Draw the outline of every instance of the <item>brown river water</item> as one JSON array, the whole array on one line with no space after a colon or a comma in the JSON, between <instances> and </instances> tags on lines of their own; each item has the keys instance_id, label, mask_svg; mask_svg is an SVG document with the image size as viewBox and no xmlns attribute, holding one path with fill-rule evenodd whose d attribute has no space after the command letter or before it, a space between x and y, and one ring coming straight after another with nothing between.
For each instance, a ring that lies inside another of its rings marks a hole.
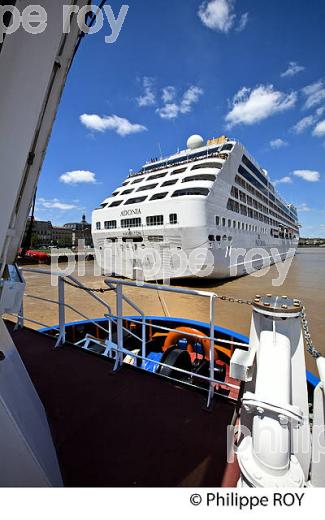
<instances>
[{"instance_id":1,"label":"brown river water","mask_svg":"<svg viewBox=\"0 0 325 520\"><path fill-rule=\"evenodd\" d=\"M235 279L222 281L213 281L204 279L188 280L173 282L173 287L179 287L212 291L218 294L245 299L252 299L257 294L271 293L275 295L284 295L300 299L305 305L311 333L315 347L325 355L325 322L324 318L325 300L325 248L302 248L298 250L283 284L279 287L274 287L271 281L278 278L277 265L272 266L269 270L259 271L259 276L249 275ZM163 292L136 287L124 287L125 294L129 297L149 315L163 315L168 312L170 316L189 318L201 321L209 321L209 304L206 298ZM225 302L218 300L216 306L215 321L217 325L248 335L252 308L246 305ZM66 312L66 322L103 316L104 311L102 306L92 299L91 295L66 285L66 302L79 311L83 316L68 308ZM58 312L57 305L29 298L25 298L24 310L25 316L46 325L58 324ZM24 275L27 283L26 293L49 299L57 299L57 288L51 286L51 277L26 271ZM105 287L103 275L94 276L94 262L86 262L85 275L78 273L78 264L72 274L88 287ZM104 293L101 297L115 309L115 296L111 293ZM307 367L315 373L314 361L307 355ZM134 314L131 308L125 303L124 314ZM40 326L26 321L26 325L36 328ZM50 266L41 266L37 269L48 270ZM59 264L59 269L64 269L66 264Z\"/></svg>"}]
</instances>

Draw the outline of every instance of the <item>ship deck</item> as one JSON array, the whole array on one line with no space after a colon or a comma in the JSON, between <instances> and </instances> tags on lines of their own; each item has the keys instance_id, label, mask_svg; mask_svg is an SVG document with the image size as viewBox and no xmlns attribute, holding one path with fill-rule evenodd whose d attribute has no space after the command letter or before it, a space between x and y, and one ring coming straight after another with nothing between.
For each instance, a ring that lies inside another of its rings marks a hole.
<instances>
[{"instance_id":1,"label":"ship deck","mask_svg":"<svg viewBox=\"0 0 325 520\"><path fill-rule=\"evenodd\" d=\"M154 375L126 366L113 375L111 362L70 345L54 350L55 339L26 328L14 332L12 323L7 322L7 326L44 406L52 434L65 487L122 487L234 486L239 476L237 464L228 465L226 461L227 425L231 422L235 405L222 398L215 398L211 412L205 409L206 395L164 380Z\"/></svg>"}]
</instances>

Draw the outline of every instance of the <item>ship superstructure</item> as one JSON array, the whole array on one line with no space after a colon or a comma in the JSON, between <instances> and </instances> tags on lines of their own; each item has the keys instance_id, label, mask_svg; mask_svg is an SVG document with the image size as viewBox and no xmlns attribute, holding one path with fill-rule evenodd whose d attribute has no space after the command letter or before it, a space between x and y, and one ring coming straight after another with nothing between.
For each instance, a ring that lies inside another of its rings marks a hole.
<instances>
[{"instance_id":1,"label":"ship superstructure","mask_svg":"<svg viewBox=\"0 0 325 520\"><path fill-rule=\"evenodd\" d=\"M130 174L120 187L93 212L92 232L98 261L106 271L118 275L135 278L140 274L148 280L196 276L206 276L212 278L225 278L231 276L239 276L268 263L274 263L294 254L299 240L299 227L296 208L283 201L265 172L248 153L242 144L225 136L205 142L200 136L191 136L187 143L187 149L162 160L155 160L145 165L138 173ZM252 252L258 249L254 258Z\"/></svg>"}]
</instances>

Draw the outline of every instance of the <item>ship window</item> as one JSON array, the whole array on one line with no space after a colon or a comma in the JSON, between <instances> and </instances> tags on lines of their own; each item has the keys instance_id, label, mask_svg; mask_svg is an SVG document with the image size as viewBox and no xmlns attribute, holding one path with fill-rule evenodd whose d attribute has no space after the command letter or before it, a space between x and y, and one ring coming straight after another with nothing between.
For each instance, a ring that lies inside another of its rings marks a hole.
<instances>
[{"instance_id":1,"label":"ship window","mask_svg":"<svg viewBox=\"0 0 325 520\"><path fill-rule=\"evenodd\" d=\"M242 160L243 164L249 168L259 179L263 184L267 185L268 183L266 178L252 162L244 155L243 154Z\"/></svg>"},{"instance_id":2,"label":"ship window","mask_svg":"<svg viewBox=\"0 0 325 520\"><path fill-rule=\"evenodd\" d=\"M147 180L153 180L161 178L166 176L167 174L167 172L163 172L165 173L161 173L150 176Z\"/></svg>"},{"instance_id":3,"label":"ship window","mask_svg":"<svg viewBox=\"0 0 325 520\"><path fill-rule=\"evenodd\" d=\"M136 179L131 183L132 185L135 184L142 182L142 181L144 178L143 177L139 179Z\"/></svg>"},{"instance_id":4,"label":"ship window","mask_svg":"<svg viewBox=\"0 0 325 520\"><path fill-rule=\"evenodd\" d=\"M219 226L220 224L220 217L218 216L215 217L216 221L216 226Z\"/></svg>"},{"instance_id":5,"label":"ship window","mask_svg":"<svg viewBox=\"0 0 325 520\"><path fill-rule=\"evenodd\" d=\"M122 240L124 243L127 242L139 243L143 242L143 237L123 237Z\"/></svg>"},{"instance_id":6,"label":"ship window","mask_svg":"<svg viewBox=\"0 0 325 520\"><path fill-rule=\"evenodd\" d=\"M160 192L162 193L157 193L153 195L150 199L151 200L157 200L164 199L168 194L168 192Z\"/></svg>"},{"instance_id":7,"label":"ship window","mask_svg":"<svg viewBox=\"0 0 325 520\"><path fill-rule=\"evenodd\" d=\"M186 196L191 195L198 195L207 196L209 193L209 189L205 188L187 188L189 189L184 189L175 191L172 195L172 197Z\"/></svg>"},{"instance_id":8,"label":"ship window","mask_svg":"<svg viewBox=\"0 0 325 520\"><path fill-rule=\"evenodd\" d=\"M237 199L238 199L239 195L239 191L238 188L237 188L233 186L232 185L231 192L231 196Z\"/></svg>"},{"instance_id":9,"label":"ship window","mask_svg":"<svg viewBox=\"0 0 325 520\"><path fill-rule=\"evenodd\" d=\"M115 201L111 203L109 207L116 207L120 205L123 201L121 200L117 201Z\"/></svg>"},{"instance_id":10,"label":"ship window","mask_svg":"<svg viewBox=\"0 0 325 520\"><path fill-rule=\"evenodd\" d=\"M266 187L262 186L262 184L250 173L241 165L240 165L238 169L238 173L244 177L247 181L267 195L268 192ZM255 189L247 183L246 182L245 188L252 193L255 192Z\"/></svg>"},{"instance_id":11,"label":"ship window","mask_svg":"<svg viewBox=\"0 0 325 520\"><path fill-rule=\"evenodd\" d=\"M178 181L178 179L173 179L166 181L161 185L162 187L169 186L176 184Z\"/></svg>"},{"instance_id":12,"label":"ship window","mask_svg":"<svg viewBox=\"0 0 325 520\"><path fill-rule=\"evenodd\" d=\"M121 227L124 228L129 228L140 227L141 225L141 218L133 218L131 219L122 219L121 222Z\"/></svg>"},{"instance_id":13,"label":"ship window","mask_svg":"<svg viewBox=\"0 0 325 520\"><path fill-rule=\"evenodd\" d=\"M202 174L200 175L195 175L187 177L185 177L182 181L183 183L193 181L210 181L214 182L216 178L216 176L215 175L207 174Z\"/></svg>"},{"instance_id":14,"label":"ship window","mask_svg":"<svg viewBox=\"0 0 325 520\"><path fill-rule=\"evenodd\" d=\"M111 220L113 221L105 221L104 224L104 228L107 229L116 229L117 225L117 221L115 220Z\"/></svg>"},{"instance_id":15,"label":"ship window","mask_svg":"<svg viewBox=\"0 0 325 520\"><path fill-rule=\"evenodd\" d=\"M148 185L145 185L137 189L137 192L141 191L145 191L153 189L157 187L159 185L157 184L152 184Z\"/></svg>"},{"instance_id":16,"label":"ship window","mask_svg":"<svg viewBox=\"0 0 325 520\"><path fill-rule=\"evenodd\" d=\"M124 186L128 185L130 181L127 181L123 182L122 186Z\"/></svg>"},{"instance_id":17,"label":"ship window","mask_svg":"<svg viewBox=\"0 0 325 520\"><path fill-rule=\"evenodd\" d=\"M118 191L113 193L112 192L112 197L114 197L120 194L119 193Z\"/></svg>"},{"instance_id":18,"label":"ship window","mask_svg":"<svg viewBox=\"0 0 325 520\"><path fill-rule=\"evenodd\" d=\"M100 230L101 228L101 223L100 222L96 222L96 230Z\"/></svg>"},{"instance_id":19,"label":"ship window","mask_svg":"<svg viewBox=\"0 0 325 520\"><path fill-rule=\"evenodd\" d=\"M225 227L226 225L226 218L222 218L222 226Z\"/></svg>"},{"instance_id":20,"label":"ship window","mask_svg":"<svg viewBox=\"0 0 325 520\"><path fill-rule=\"evenodd\" d=\"M174 225L178 223L178 219L177 214L170 214L169 216L169 220L170 224Z\"/></svg>"},{"instance_id":21,"label":"ship window","mask_svg":"<svg viewBox=\"0 0 325 520\"><path fill-rule=\"evenodd\" d=\"M121 195L126 195L131 193L135 190L133 189L128 189L126 190L122 192L121 191Z\"/></svg>"},{"instance_id":22,"label":"ship window","mask_svg":"<svg viewBox=\"0 0 325 520\"><path fill-rule=\"evenodd\" d=\"M148 236L148 241L153 242L162 242L164 241L164 237L162 236Z\"/></svg>"},{"instance_id":23,"label":"ship window","mask_svg":"<svg viewBox=\"0 0 325 520\"><path fill-rule=\"evenodd\" d=\"M221 149L220 152L225 151L230 151L232 150L234 145L232 144L228 144L224 145Z\"/></svg>"},{"instance_id":24,"label":"ship window","mask_svg":"<svg viewBox=\"0 0 325 520\"><path fill-rule=\"evenodd\" d=\"M223 235L222 240L227 240L227 236L225 235Z\"/></svg>"},{"instance_id":25,"label":"ship window","mask_svg":"<svg viewBox=\"0 0 325 520\"><path fill-rule=\"evenodd\" d=\"M236 221L233 221L233 228L236 228Z\"/></svg>"},{"instance_id":26,"label":"ship window","mask_svg":"<svg viewBox=\"0 0 325 520\"><path fill-rule=\"evenodd\" d=\"M186 167L184 168L180 168L175 170L171 172L171 175L180 174L185 172L187 168Z\"/></svg>"},{"instance_id":27,"label":"ship window","mask_svg":"<svg viewBox=\"0 0 325 520\"><path fill-rule=\"evenodd\" d=\"M209 235L208 238L209 241L214 241L215 239L214 235Z\"/></svg>"},{"instance_id":28,"label":"ship window","mask_svg":"<svg viewBox=\"0 0 325 520\"><path fill-rule=\"evenodd\" d=\"M228 219L228 227L231 227L232 223L231 225L231 219Z\"/></svg>"},{"instance_id":29,"label":"ship window","mask_svg":"<svg viewBox=\"0 0 325 520\"><path fill-rule=\"evenodd\" d=\"M241 204L240 207L240 211L242 215L247 216L247 210L246 206L245 206Z\"/></svg>"},{"instance_id":30,"label":"ship window","mask_svg":"<svg viewBox=\"0 0 325 520\"><path fill-rule=\"evenodd\" d=\"M106 242L109 243L116 243L118 240L118 238L117 238L110 237L106 239Z\"/></svg>"},{"instance_id":31,"label":"ship window","mask_svg":"<svg viewBox=\"0 0 325 520\"><path fill-rule=\"evenodd\" d=\"M106 207L107 206L107 202L105 202L101 204L99 209L102 209Z\"/></svg>"},{"instance_id":32,"label":"ship window","mask_svg":"<svg viewBox=\"0 0 325 520\"><path fill-rule=\"evenodd\" d=\"M148 216L146 219L147 226L159 226L164 224L164 219L163 215L157 215L153 216Z\"/></svg>"},{"instance_id":33,"label":"ship window","mask_svg":"<svg viewBox=\"0 0 325 520\"><path fill-rule=\"evenodd\" d=\"M207 163L202 163L194 166L190 169L193 170L191 171L203 168L215 168L220 169L222 168L222 164L217 162L205 162Z\"/></svg>"},{"instance_id":34,"label":"ship window","mask_svg":"<svg viewBox=\"0 0 325 520\"><path fill-rule=\"evenodd\" d=\"M238 202L231 199L228 199L227 205L227 209L233 211L237 213L239 213L239 204Z\"/></svg>"},{"instance_id":35,"label":"ship window","mask_svg":"<svg viewBox=\"0 0 325 520\"><path fill-rule=\"evenodd\" d=\"M221 241L221 236L219 235L216 236L216 241L219 242Z\"/></svg>"},{"instance_id":36,"label":"ship window","mask_svg":"<svg viewBox=\"0 0 325 520\"><path fill-rule=\"evenodd\" d=\"M144 197L137 197L129 199L125 202L125 205L135 204L136 203L140 203L146 200L147 197L146 196Z\"/></svg>"}]
</instances>

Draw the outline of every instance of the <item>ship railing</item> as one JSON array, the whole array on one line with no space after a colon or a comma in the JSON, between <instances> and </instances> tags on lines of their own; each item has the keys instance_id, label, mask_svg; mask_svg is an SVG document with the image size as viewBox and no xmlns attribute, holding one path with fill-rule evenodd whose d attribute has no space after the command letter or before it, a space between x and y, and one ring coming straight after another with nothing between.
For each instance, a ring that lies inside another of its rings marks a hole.
<instances>
[{"instance_id":1,"label":"ship railing","mask_svg":"<svg viewBox=\"0 0 325 520\"><path fill-rule=\"evenodd\" d=\"M175 328L159 325L146 318L144 312L138 308L142 326L141 345L141 355L124 348L123 323L127 322L137 324L139 324L137 317L128 317L123 312L123 300L134 308L137 307L130 299L123 294L123 287L132 287L139 288L139 284L136 282L124 280L110 279L105 280L106 285L115 292L116 298L116 314L117 336L117 343L110 348L116 353L114 370L118 370L122 366L125 355L131 356L136 362L138 359L140 368L145 369L145 364L148 362L154 363L155 367L171 367L169 365L147 357L146 329L149 328L166 332L175 332ZM215 357L215 343L224 343L232 348L236 346L247 349L248 345L244 343L215 337L215 312L216 302L218 297L216 293L204 291L179 288L169 286L147 283L141 283L141 289L174 293L204 298L209 301L209 336L204 336L204 340L209 342L209 376L205 376L172 366L173 372L177 372L203 382L208 383L208 400L207 405L209 406L214 395L219 393L216 389L216 385L230 390L240 391L240 386L225 381L221 381L216 378ZM182 332L182 336L192 337L202 341L202 334L192 333L186 331ZM192 386L196 386L195 384L182 381L182 383ZM164 378L175 380L175 377L163 376Z\"/></svg>"},{"instance_id":2,"label":"ship railing","mask_svg":"<svg viewBox=\"0 0 325 520\"><path fill-rule=\"evenodd\" d=\"M216 158L223 152L217 151L209 151L208 149L206 155L202 154L202 157L192 157L189 155L180 160L174 159L174 164L167 160L162 160L157 166L153 166L150 169L147 165L145 168L145 171L136 172L129 175L128 178L131 178L142 175L150 174L163 169L170 168L176 168L180 166L194 162L211 158Z\"/></svg>"},{"instance_id":3,"label":"ship railing","mask_svg":"<svg viewBox=\"0 0 325 520\"><path fill-rule=\"evenodd\" d=\"M24 300L22 303L19 313L14 315L8 312L8 316L13 316L17 318L16 328L23 328L25 321L41 327L45 329L50 328L57 331L58 335L56 345L58 347L64 344L66 340L66 310L70 310L82 319L92 323L94 327L102 331L111 341L112 337L112 317L113 315L111 306L104 300L92 292L88 290L88 288L72 275L62 275L62 273L42 269L32 268L21 268L21 272L32 273L57 278L57 299L43 297L25 292L24 298L31 299L38 301L55 305L58 309L58 326L50 324L46 324L27 316L24 310ZM67 284L72 285L81 290L103 307L104 315L107 319L108 323L108 328L107 328L82 312L74 306L66 302L65 285Z\"/></svg>"},{"instance_id":4,"label":"ship railing","mask_svg":"<svg viewBox=\"0 0 325 520\"><path fill-rule=\"evenodd\" d=\"M66 343L66 310L70 310L102 332L108 343L109 356L115 359L114 371L121 368L126 356L132 357L139 368L145 370L147 362L154 363L156 371L159 367L165 367L172 368L167 364L147 357L147 335L147 328L164 332L175 332L176 328L152 323L152 319L148 319L144 311L123 292L124 287L139 287L139 283L125 280L106 279L105 283L116 297L116 310L114 314L110 305L81 282L73 276L42 269L30 268L21 268L22 272L54 277L57 277L57 299L40 296L26 292L26 298L54 305L58 307L58 325L46 324L25 315L23 303L19 313L13 316L17 318L16 328L22 328L25 321L46 329L51 329L57 332L56 348ZM231 400L236 398L226 395L222 390L226 389L238 393L240 387L227 381L218 380L216 376L215 357L215 343L222 343L232 348L237 347L247 349L248 345L233 339L217 338L215 332L215 312L216 302L218 297L216 293L147 283L141 283L141 289L174 293L205 298L209 303L209 335L204 336L204 341L209 341L209 375L205 376L177 367L172 367L173 373L188 376L187 380L181 379L182 384L197 387L199 386L192 381L205 383L208 394L208 405L210 404L214 394L219 394ZM103 326L103 322L88 316L66 301L67 296L65 289L66 284L82 291L102 306L104 315L107 320L108 327ZM124 347L124 332L136 339L141 346L140 353L133 352ZM123 312L123 303L128 305L138 314L135 316L126 316ZM202 341L202 335L182 330L182 336L192 337ZM141 331L139 335L132 331L128 324L141 325ZM175 377L159 374L166 379L179 380ZM116 328L116 338L113 343L113 324ZM96 342L96 337L91 340Z\"/></svg>"}]
</instances>

